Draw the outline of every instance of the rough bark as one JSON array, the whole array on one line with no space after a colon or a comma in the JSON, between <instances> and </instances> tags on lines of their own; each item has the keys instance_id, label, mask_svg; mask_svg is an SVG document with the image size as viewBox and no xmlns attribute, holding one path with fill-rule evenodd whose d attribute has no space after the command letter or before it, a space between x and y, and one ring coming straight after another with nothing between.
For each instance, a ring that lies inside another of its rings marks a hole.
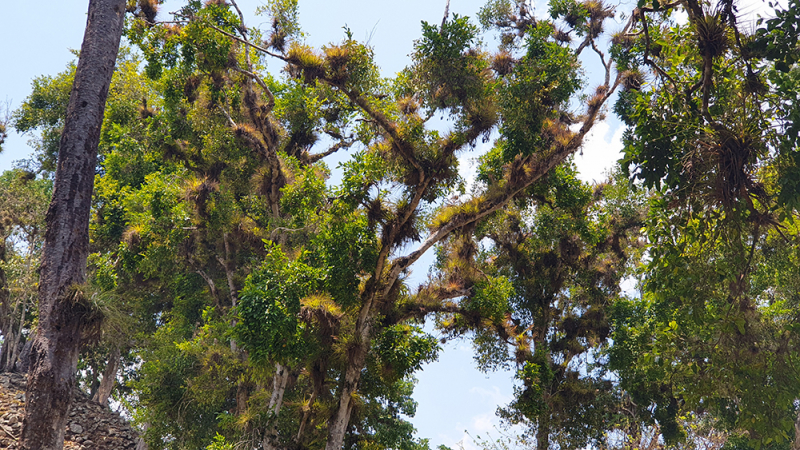
<instances>
[{"instance_id":1,"label":"rough bark","mask_svg":"<svg viewBox=\"0 0 800 450\"><path fill-rule=\"evenodd\" d=\"M60 143L53 195L46 217L47 228L41 266L39 290L39 326L34 338L26 395L26 410L21 439L22 447L27 450L61 450L75 376L82 330L88 310L76 287L84 283L86 278L86 264L89 248L88 226L100 131L107 96L121 38L126 0L90 0L86 28Z\"/></svg>"},{"instance_id":2,"label":"rough bark","mask_svg":"<svg viewBox=\"0 0 800 450\"><path fill-rule=\"evenodd\" d=\"M0 347L0 372L5 372L14 366L14 361L10 360L13 352L11 346L13 339L10 339L13 328L12 312L9 304L10 298L7 281L4 271L0 265L0 332L3 336L3 343ZM5 232L4 227L0 223L0 263L4 262L6 258L6 249L4 236Z\"/></svg>"},{"instance_id":3,"label":"rough bark","mask_svg":"<svg viewBox=\"0 0 800 450\"><path fill-rule=\"evenodd\" d=\"M371 328L372 300L362 307L356 326L360 341L348 350L348 359L337 410L333 417L329 420L328 429L328 439L326 445L326 450L341 450L344 444L344 440L353 407L352 397L357 393L362 371L365 366L369 343ZM367 294L367 298L374 299L374 292Z\"/></svg>"},{"instance_id":4,"label":"rough bark","mask_svg":"<svg viewBox=\"0 0 800 450\"><path fill-rule=\"evenodd\" d=\"M366 355L366 346L360 346L353 350L346 369L342 390L340 395L338 408L334 416L329 422L328 439L326 445L326 450L341 450L344 444L344 440L353 406L352 401L353 395L357 392L362 370Z\"/></svg>"},{"instance_id":5,"label":"rough bark","mask_svg":"<svg viewBox=\"0 0 800 450\"><path fill-rule=\"evenodd\" d=\"M119 367L121 352L119 348L114 348L109 356L106 367L103 373L99 386L92 399L104 407L108 406L108 400L112 392L115 385L116 377Z\"/></svg>"},{"instance_id":6,"label":"rough bark","mask_svg":"<svg viewBox=\"0 0 800 450\"><path fill-rule=\"evenodd\" d=\"M17 360L14 367L14 370L11 370L12 372L27 373L30 366L30 357L33 341L33 339L28 339L25 343Z\"/></svg>"},{"instance_id":7,"label":"rough bark","mask_svg":"<svg viewBox=\"0 0 800 450\"><path fill-rule=\"evenodd\" d=\"M23 331L25 324L25 316L27 312L28 302L25 298L20 302L21 310L19 316L19 320L17 324L17 329L15 334L12 329L8 337L11 343L10 350L11 350L10 357L7 361L7 368L13 368L19 360L20 352L24 344L23 337ZM16 312L16 305L14 313L11 319L11 323L13 324L13 317L17 317Z\"/></svg>"},{"instance_id":8,"label":"rough bark","mask_svg":"<svg viewBox=\"0 0 800 450\"><path fill-rule=\"evenodd\" d=\"M268 411L272 414L271 424L264 435L262 446L265 450L276 450L279 448L276 444L277 433L276 426L276 419L281 408L284 395L288 382L290 374L289 368L277 362L276 367L276 372L273 378L273 391L269 402Z\"/></svg>"}]
</instances>

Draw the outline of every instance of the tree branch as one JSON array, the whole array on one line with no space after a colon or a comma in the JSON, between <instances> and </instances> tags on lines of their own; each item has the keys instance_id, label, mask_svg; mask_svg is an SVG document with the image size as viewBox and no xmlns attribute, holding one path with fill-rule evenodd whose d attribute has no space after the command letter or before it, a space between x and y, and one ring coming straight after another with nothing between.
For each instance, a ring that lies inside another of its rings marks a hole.
<instances>
[{"instance_id":1,"label":"tree branch","mask_svg":"<svg viewBox=\"0 0 800 450\"><path fill-rule=\"evenodd\" d=\"M273 94L269 88L263 80L256 74L254 72L236 67L231 68L236 71L251 77L253 79L263 88L269 99L269 101L267 105L268 111L272 111L275 105L275 99Z\"/></svg>"},{"instance_id":2,"label":"tree branch","mask_svg":"<svg viewBox=\"0 0 800 450\"><path fill-rule=\"evenodd\" d=\"M463 213L457 214L447 223L435 228L416 250L405 256L396 258L391 264L390 271L386 285L387 292L402 272L414 263L434 245L442 240L456 230L470 225L498 210L504 206L519 193L540 179L582 146L584 138L594 125L601 108L619 84L620 78L619 73L613 86L607 89L602 99L595 104L590 104L587 114L579 131L572 136L569 142L561 148L557 148L545 155L539 152L522 159L519 158L510 164L510 169L504 187L498 192L489 191L485 197L470 200L476 204L469 208L476 212L467 214ZM463 203L450 208L460 208L467 203ZM522 178L514 181L515 175Z\"/></svg>"},{"instance_id":3,"label":"tree branch","mask_svg":"<svg viewBox=\"0 0 800 450\"><path fill-rule=\"evenodd\" d=\"M256 44L254 44L245 39L241 38L218 27L210 23L206 25L215 30L226 36L245 44L268 55L284 61L288 62L284 56L274 53Z\"/></svg>"},{"instance_id":4,"label":"tree branch","mask_svg":"<svg viewBox=\"0 0 800 450\"><path fill-rule=\"evenodd\" d=\"M314 163L342 149L350 148L356 141L355 139L347 140L342 139L327 150L321 153L307 155L304 159L310 164Z\"/></svg>"}]
</instances>

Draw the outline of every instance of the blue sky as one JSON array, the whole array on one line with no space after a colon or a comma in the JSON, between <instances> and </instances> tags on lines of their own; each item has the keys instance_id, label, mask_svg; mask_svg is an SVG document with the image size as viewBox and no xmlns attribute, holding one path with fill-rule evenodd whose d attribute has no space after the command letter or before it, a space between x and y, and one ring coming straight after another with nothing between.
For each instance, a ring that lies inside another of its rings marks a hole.
<instances>
[{"instance_id":1,"label":"blue sky","mask_svg":"<svg viewBox=\"0 0 800 450\"><path fill-rule=\"evenodd\" d=\"M512 374L508 372L485 374L478 372L473 364L471 344L467 341L448 343L437 362L427 365L419 375L415 397L420 405L413 421L421 437L430 438L432 446L443 444L456 447L460 440L467 449L474 448L466 434L484 436L500 423L494 415L497 406L506 404L512 397ZM30 92L31 79L41 75L52 75L62 71L73 56L70 50L80 48L89 0L65 0L42 2L1 0L2 4L0 19L0 42L4 43L3 54L4 68L0 73L0 102L8 102L11 109L17 108ZM357 39L368 40L374 48L377 61L385 76L390 76L408 64L414 38L419 37L421 20L436 23L441 21L446 0L366 1L362 0L330 1L300 1L300 19L309 44L316 46L339 40L344 36L343 26L347 25ZM597 125L577 161L585 179L598 181L619 156L621 128L616 120ZM30 150L26 142L29 138L12 132L0 157L0 170L10 169L13 161L28 157ZM450 12L474 17L483 0L451 0ZM252 12L262 3L257 0L239 0L239 5L247 17L249 26L269 25L267 18L254 16ZM468 171L472 165L470 161L487 148L480 147L462 156L462 166ZM174 0L161 7L160 19L167 17L165 13L176 9L182 2ZM423 266L417 268L412 280L423 280L427 269ZM544 12L544 6L537 5L538 12Z\"/></svg>"}]
</instances>

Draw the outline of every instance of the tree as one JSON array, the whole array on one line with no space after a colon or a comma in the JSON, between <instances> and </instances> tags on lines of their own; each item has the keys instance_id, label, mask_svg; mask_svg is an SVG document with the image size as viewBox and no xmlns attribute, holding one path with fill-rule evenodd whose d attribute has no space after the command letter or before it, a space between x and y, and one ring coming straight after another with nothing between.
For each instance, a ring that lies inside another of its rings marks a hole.
<instances>
[{"instance_id":1,"label":"tree","mask_svg":"<svg viewBox=\"0 0 800 450\"><path fill-rule=\"evenodd\" d=\"M425 24L410 66L394 80L380 79L369 48L349 36L318 51L299 43L294 2L272 2L265 10L273 20L266 36L245 26L235 4L212 2L186 6L174 23L159 25L143 19L132 24L130 37L140 45L148 63L146 71L164 91L142 103L144 128L121 128L117 138L134 145L117 147L129 153L107 156L100 203L101 223L123 240L104 260L117 262L117 283L131 283L148 299L164 298L156 347L144 351L140 397L154 445L180 447L208 441L217 430L237 439L246 438L265 448L289 445L336 448L392 443L385 420L395 423L412 373L434 355L435 344L415 326L416 321L436 312L469 313L465 305L481 291L468 284L410 290L402 280L412 264L436 245L457 238L516 198L529 198L534 186L579 148L617 84L608 62L595 43L611 10L593 3L574 49L549 21L536 21L526 3L493 2L483 16L503 34L503 48L492 54L478 45L477 28L464 17L446 15L441 25ZM487 179L473 195L450 203L442 201L459 188L456 154L489 137L494 129L503 135L485 160ZM580 88L577 54L592 47L604 61L605 81L575 115L568 106ZM341 185L327 187L325 157L353 147L358 149L344 165ZM284 61L288 78L279 81L263 73L262 57ZM451 131L437 131L428 124L435 115L445 115L454 123ZM216 420L216 410L240 420ZM403 254L406 244L419 242L417 249ZM171 443L159 442L157 437L172 433ZM203 426L185 426L190 416ZM330 145L314 154L316 143ZM216 394L200 399L209 387ZM169 415L179 407L184 417Z\"/></svg>"},{"instance_id":2,"label":"tree","mask_svg":"<svg viewBox=\"0 0 800 450\"><path fill-rule=\"evenodd\" d=\"M3 150L3 144L8 135L7 134L7 128L9 124L9 119L8 117L9 111L4 107L0 109L0 154Z\"/></svg>"},{"instance_id":3,"label":"tree","mask_svg":"<svg viewBox=\"0 0 800 450\"><path fill-rule=\"evenodd\" d=\"M418 322L439 313L466 323L501 323L506 316L481 306L507 303L512 291L499 264L482 273L468 242L481 235L476 230L530 204L546 210L551 198L576 197L552 209L580 229L580 211L594 208L585 187L572 185L570 171L559 168L580 146L620 81L597 41L612 10L597 2L555 5L553 15L564 21L535 20L527 3L490 2L480 15L483 25L500 33L502 46L496 53L480 47L477 27L466 18L447 14L441 25L425 24L410 66L394 79L381 79L370 49L350 36L316 51L300 42L295 3L275 1L264 7L273 27L264 33L246 27L235 3L191 2L172 23L155 24L150 3L143 2L127 33L146 59L145 78L131 63L116 73L124 82L106 109L91 226L90 288L122 300L137 323L134 345L142 366L126 374L134 394L127 397L153 448L193 448L237 442L259 447L350 448L425 448L401 414L413 414L413 372L436 355L437 341L421 332ZM495 131L500 137L482 159L482 182L468 196L457 171L457 154L492 138ZM446 276L413 290L404 280L412 263L438 246ZM578 56L588 48L603 61L604 83L581 100ZM343 165L341 183L328 182L327 158L354 149ZM584 232L590 260L605 257L608 249L590 248L610 235ZM83 364L94 376L106 365L105 355L84 354ZM263 69L268 57L284 63L286 77L278 80ZM580 278L586 266L566 264L558 278ZM438 131L430 119L446 115L453 127ZM533 253L552 254L551 240L541 239ZM532 281L515 280L518 300ZM606 308L599 295L586 303L587 308ZM619 262L616 255L607 279L616 279ZM608 232L623 240L627 224ZM591 280L575 284L591 291Z\"/></svg>"},{"instance_id":4,"label":"tree","mask_svg":"<svg viewBox=\"0 0 800 450\"><path fill-rule=\"evenodd\" d=\"M29 172L17 169L0 174L0 249L0 318L0 332L4 338L0 350L0 372L11 372L23 370L24 362L27 358L25 345L30 337L31 326L36 308L36 295L35 286L39 283L36 271L41 250L44 231L44 215L51 192L51 184L49 180L37 179Z\"/></svg>"},{"instance_id":5,"label":"tree","mask_svg":"<svg viewBox=\"0 0 800 450\"><path fill-rule=\"evenodd\" d=\"M796 262L796 192L791 174L796 172L796 143L790 130L796 129L796 116L787 99L793 98L791 60L773 64L767 57L780 60L782 52L792 53L796 43L775 45L784 33L775 22L751 35L739 22L734 4L725 1L715 6L701 1L665 4L641 2L634 12L637 21L632 31L615 37L620 72L625 72L626 88L615 107L628 126L625 161L633 179L654 191L646 227L650 259L643 269L642 298L618 302L613 311L614 345L610 351L610 366L619 373L621 387L630 394L644 423L657 424L667 444L676 444L687 438L682 418L691 413L712 415L716 426L731 435L730 445L781 448L791 440L797 415L796 402L800 394L800 381L795 370L797 335ZM688 24L675 23L670 15L680 7L688 14ZM783 13L782 18L791 27L797 17ZM652 73L651 83L644 74Z\"/></svg>"},{"instance_id":6,"label":"tree","mask_svg":"<svg viewBox=\"0 0 800 450\"><path fill-rule=\"evenodd\" d=\"M472 334L482 368L498 363L517 364L520 387L503 417L529 427L523 440L540 448L669 444L690 448L703 441L719 447L723 429L730 448L788 446L797 417L797 305L796 144L796 36L780 31L797 26L791 7L751 37L740 30L732 5L641 3L607 55L599 38L612 10L600 2L553 1L550 19L534 19L528 3L489 1L478 17L483 27L499 34L501 47L493 52L481 46L478 27L463 17L446 14L441 24L424 24L409 67L390 80L380 77L370 48L346 33L342 41L315 50L302 43L295 1L273 1L263 8L272 25L267 31L247 28L235 2L190 2L171 23L156 24L154 3L141 1L126 33L148 63L141 73L136 55L121 57L98 136L100 158L84 164L83 187L96 181L88 239L89 280L73 278L39 313L41 337L61 313L94 325L116 313L136 334L107 333L103 344L68 354L85 369L85 388L106 399L122 358L138 361L122 369L121 400L128 402L153 448L381 448L426 449L403 416L413 414L413 374L439 350L435 339L421 331L420 322L432 317L451 335ZM618 86L623 87L616 109L628 126L625 161L634 179L629 187L621 178L593 188L578 182L568 162ZM70 119L62 120L71 74L81 75L81 65L60 77L39 79L33 94L14 119L18 129L44 127L39 159L45 174L58 137L69 143ZM478 184L468 194L458 173L458 154L497 137L481 159ZM603 84L582 97L579 57L587 49L603 61ZM416 288L405 281L412 264L428 251L437 252L437 264L428 281ZM641 298L620 296L619 283L640 259ZM64 320L74 344L94 331ZM4 316L3 331L30 323L26 315ZM52 261L45 256L42 286L52 290ZM686 7L689 24L671 22L671 10ZM33 188L37 183L8 178L10 190ZM284 77L265 71L267 61L284 64ZM336 173L327 166L333 154L344 160ZM0 289L0 308L10 308L9 296ZM439 115L448 118L447 130L432 123ZM57 195L63 194L64 175L56 175Z\"/></svg>"},{"instance_id":7,"label":"tree","mask_svg":"<svg viewBox=\"0 0 800 450\"><path fill-rule=\"evenodd\" d=\"M31 364L26 394L26 411L21 440L24 449L62 449L65 426L73 388L82 332L91 321L91 305L80 289L86 278L86 261L89 250L88 227L98 144L106 98L121 38L125 6L124 0L90 0L87 25L60 145L52 199L48 212L39 288L39 320L31 355Z\"/></svg>"},{"instance_id":8,"label":"tree","mask_svg":"<svg viewBox=\"0 0 800 450\"><path fill-rule=\"evenodd\" d=\"M482 221L471 236L445 247L447 265L441 268L441 282L450 283L471 273L478 278L474 287L475 295L461 304L469 313L440 317L440 326L452 333L472 332L478 360L484 371L502 364L516 368L518 383L513 402L498 411L508 423L528 427L519 438L535 444L536 448L606 446L609 433L622 427L619 418L626 404L605 363L604 353L610 345L611 324L609 312L620 299L620 281L635 267L645 243L639 233L646 209L643 196L629 193L626 178L619 176L592 189L575 178L574 168L564 164L536 186L536 192L525 202L519 202ZM508 290L506 295L492 294L498 290Z\"/></svg>"}]
</instances>

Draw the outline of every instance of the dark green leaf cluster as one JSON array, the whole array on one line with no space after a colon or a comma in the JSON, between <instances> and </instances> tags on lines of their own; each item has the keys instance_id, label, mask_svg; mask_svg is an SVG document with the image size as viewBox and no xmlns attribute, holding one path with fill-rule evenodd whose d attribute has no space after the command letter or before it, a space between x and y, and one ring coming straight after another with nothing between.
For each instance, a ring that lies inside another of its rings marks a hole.
<instances>
[{"instance_id":1,"label":"dark green leaf cluster","mask_svg":"<svg viewBox=\"0 0 800 450\"><path fill-rule=\"evenodd\" d=\"M238 315L241 319L236 329L237 339L249 353L252 360L258 364L264 364L271 361L288 362L305 354L307 350L304 346L303 331L298 319L301 307L301 300L318 291L324 276L319 269L315 269L304 262L308 255L290 261L279 248L273 248L268 251L263 264L249 276L241 292L241 302L238 308Z\"/></svg>"},{"instance_id":2,"label":"dark green leaf cluster","mask_svg":"<svg viewBox=\"0 0 800 450\"><path fill-rule=\"evenodd\" d=\"M581 85L576 56L569 48L560 45L552 40L552 25L543 22L530 29L525 42L526 54L515 67L512 73L504 78L500 96L500 109L503 120L501 130L505 140L503 148L503 161L508 162L518 155L526 155L549 147L552 143L546 141L559 138L557 132L543 133L543 129L561 117L560 109Z\"/></svg>"},{"instance_id":3,"label":"dark green leaf cluster","mask_svg":"<svg viewBox=\"0 0 800 450\"><path fill-rule=\"evenodd\" d=\"M609 351L609 363L619 376L620 386L636 405L649 405L634 412L640 422L656 424L666 443L674 445L694 439L687 417L694 415L711 417L714 427L732 436L729 446L783 446L793 438L798 381L790 368L796 359L793 349L796 296L784 289L794 285L795 261L792 233L795 212L792 144L775 129L795 127L789 104L797 88L786 75L794 60L783 61L781 55L797 44L777 30L778 22L773 22L750 37L725 5L715 9L702 2L687 4L688 24L671 22L669 11L640 13L637 38L630 33L616 37L616 47L630 76L616 109L627 125L625 157L632 179L654 189L645 229L649 243L648 261L642 268L641 298L617 302L612 309L613 345ZM655 71L655 78L647 84L641 76L646 66ZM795 21L784 16L789 31Z\"/></svg>"}]
</instances>

